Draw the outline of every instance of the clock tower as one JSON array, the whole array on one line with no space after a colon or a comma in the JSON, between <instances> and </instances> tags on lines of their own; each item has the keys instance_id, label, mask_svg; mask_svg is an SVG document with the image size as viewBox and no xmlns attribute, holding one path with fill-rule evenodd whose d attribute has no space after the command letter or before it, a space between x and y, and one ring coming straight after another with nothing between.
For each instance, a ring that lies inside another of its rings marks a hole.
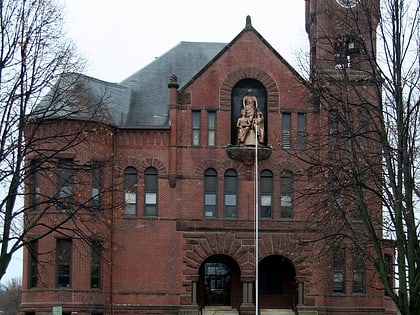
<instances>
[{"instance_id":1,"label":"clock tower","mask_svg":"<svg viewBox=\"0 0 420 315\"><path fill-rule=\"evenodd\" d=\"M369 61L375 58L376 50L376 29L379 17L379 0L306 0L306 29L310 43L310 58L311 76L314 77L322 76L324 78L331 76L332 79L336 78L337 70L343 69L347 69L350 76L365 74L367 69L372 69Z\"/></svg>"}]
</instances>

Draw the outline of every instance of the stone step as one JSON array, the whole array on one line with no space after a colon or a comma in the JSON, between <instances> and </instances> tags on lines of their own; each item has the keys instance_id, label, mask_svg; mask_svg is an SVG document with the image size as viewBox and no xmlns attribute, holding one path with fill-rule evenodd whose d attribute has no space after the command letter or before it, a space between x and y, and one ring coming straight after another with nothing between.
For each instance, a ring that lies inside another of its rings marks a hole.
<instances>
[{"instance_id":1,"label":"stone step","mask_svg":"<svg viewBox=\"0 0 420 315\"><path fill-rule=\"evenodd\" d=\"M260 312L261 315L295 315L295 314L292 310L280 309L262 309Z\"/></svg>"},{"instance_id":2,"label":"stone step","mask_svg":"<svg viewBox=\"0 0 420 315\"><path fill-rule=\"evenodd\" d=\"M232 308L204 308L202 312L203 315L238 315L238 311Z\"/></svg>"},{"instance_id":3,"label":"stone step","mask_svg":"<svg viewBox=\"0 0 420 315\"><path fill-rule=\"evenodd\" d=\"M205 315L238 315L238 313L236 310L228 308L204 308L202 314ZM276 309L263 309L260 311L260 315L295 315L295 314L292 310Z\"/></svg>"}]
</instances>

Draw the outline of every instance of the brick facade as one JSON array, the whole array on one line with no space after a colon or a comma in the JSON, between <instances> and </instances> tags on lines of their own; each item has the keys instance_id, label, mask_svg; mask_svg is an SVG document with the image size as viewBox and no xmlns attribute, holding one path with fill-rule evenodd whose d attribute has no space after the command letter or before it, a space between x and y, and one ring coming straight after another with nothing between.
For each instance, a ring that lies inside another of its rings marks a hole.
<instances>
[{"instance_id":1,"label":"brick facade","mask_svg":"<svg viewBox=\"0 0 420 315\"><path fill-rule=\"evenodd\" d=\"M90 289L90 249L75 235L72 241L71 286L67 288L56 288L55 245L60 235L55 233L39 241L39 252L49 253L48 263L39 263L37 288L29 288L30 258L26 251L24 262L23 297L20 314L50 314L53 306L62 306L65 313L76 312L80 315L95 314L197 314L201 308L205 311L240 310L240 314L253 314L255 302L255 251L254 220L255 190L254 165L249 148L234 147L243 158L233 159L228 153L228 145L235 145L235 119L231 115L237 93L242 92L240 82L255 84L262 87L266 124L266 140L260 149L269 150L271 154L257 163L259 171L268 170L272 175L272 218L259 220L259 262L268 272L262 271L261 277L281 278L282 290L264 287L271 294L261 294L260 308L292 311L296 304L301 314L394 314L391 302L387 299L371 266L365 266L366 289L364 294L352 294L350 272L346 271L345 294L332 294L331 258L320 255L320 246L302 241L314 238L314 231L306 226L310 200L294 202L291 218L282 218L280 213L281 197L281 176L287 171L294 175L294 190L304 190L312 179L304 163L282 148L282 125L283 113L291 113L291 150L295 151L298 143L298 113L306 116L306 142L316 141L327 126L326 118L305 82L248 22L243 31L185 85L180 87L173 77L168 89L170 127L122 127L98 124L97 132L68 152L61 153L84 163L100 159L108 161L102 179L105 187L112 187L102 197L110 210L87 215L94 217L88 223L90 236L99 239L103 244L101 271L101 285L99 289ZM136 191L137 214L130 216L124 215L124 171L128 166L138 171ZM145 171L150 168L157 170L157 214L152 216L144 216L145 194ZM211 217L204 216L204 173L209 169L216 171L216 215ZM236 212L235 217L224 217L225 174L229 169L236 172L237 187ZM222 266L229 269L229 276L211 273L206 280L216 282L224 278L221 293L208 294L210 284L206 283L205 270ZM208 145L208 112L214 112L216 117L215 146ZM199 145L192 145L192 111L199 111ZM306 2L312 6L318 1L312 0Z\"/></svg>"}]
</instances>

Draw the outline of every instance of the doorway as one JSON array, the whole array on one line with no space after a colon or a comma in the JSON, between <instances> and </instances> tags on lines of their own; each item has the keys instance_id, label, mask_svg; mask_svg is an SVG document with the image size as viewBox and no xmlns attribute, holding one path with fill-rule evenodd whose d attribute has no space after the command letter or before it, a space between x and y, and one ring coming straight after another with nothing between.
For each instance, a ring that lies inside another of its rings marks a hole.
<instances>
[{"instance_id":1,"label":"doorway","mask_svg":"<svg viewBox=\"0 0 420 315\"><path fill-rule=\"evenodd\" d=\"M233 307L241 303L241 295L240 272L239 267L235 261L230 257L226 255L213 255L205 260L200 267L199 272L199 279L197 295L197 300L201 307L208 306L231 306Z\"/></svg>"}]
</instances>

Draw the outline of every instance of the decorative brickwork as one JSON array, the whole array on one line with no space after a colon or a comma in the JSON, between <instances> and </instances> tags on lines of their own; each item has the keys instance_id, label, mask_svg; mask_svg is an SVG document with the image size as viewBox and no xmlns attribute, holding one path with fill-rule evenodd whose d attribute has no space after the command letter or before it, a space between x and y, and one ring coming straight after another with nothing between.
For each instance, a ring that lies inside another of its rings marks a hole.
<instances>
[{"instance_id":1,"label":"decorative brickwork","mask_svg":"<svg viewBox=\"0 0 420 315\"><path fill-rule=\"evenodd\" d=\"M276 111L279 106L279 92L278 87L275 80L267 73L257 68L251 67L245 67L237 70L229 74L222 83L220 90L220 110L227 111L231 111L231 95L233 87L241 80L246 79L254 79L260 81L265 87L267 91L267 101L268 111Z\"/></svg>"}]
</instances>

